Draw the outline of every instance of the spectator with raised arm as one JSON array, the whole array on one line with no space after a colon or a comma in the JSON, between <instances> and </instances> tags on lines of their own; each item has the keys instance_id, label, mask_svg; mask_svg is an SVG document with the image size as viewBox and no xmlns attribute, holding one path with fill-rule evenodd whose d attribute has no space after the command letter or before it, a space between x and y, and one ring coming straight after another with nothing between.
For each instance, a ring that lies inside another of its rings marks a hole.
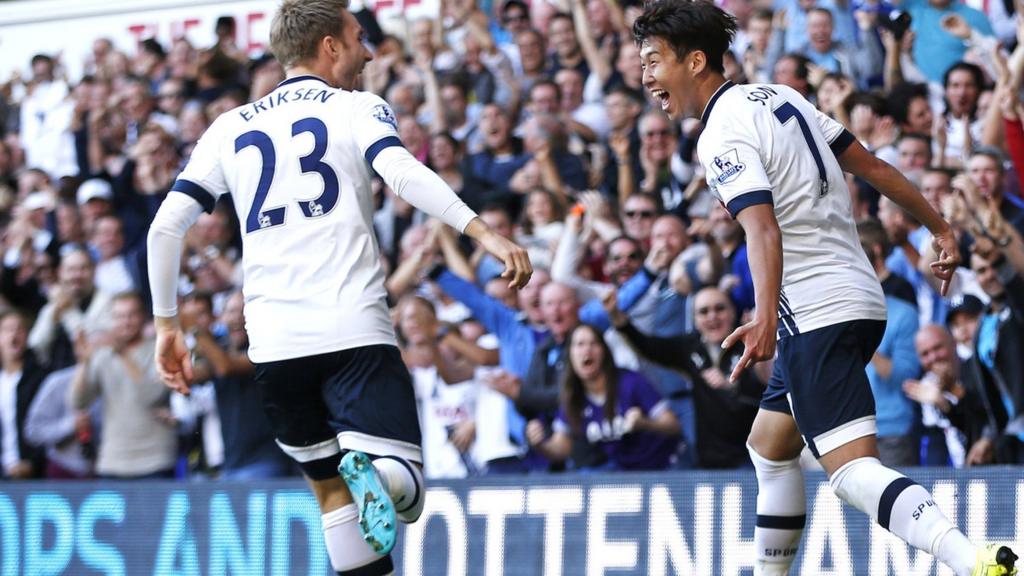
<instances>
[{"instance_id":1,"label":"spectator with raised arm","mask_svg":"<svg viewBox=\"0 0 1024 576\"><path fill-rule=\"evenodd\" d=\"M82 341L83 351L70 391L72 406L78 410L87 410L97 398L102 399L103 433L98 449L96 471L101 477L126 479L173 478L177 446L174 421L170 414L169 391L157 375L153 340L144 336L144 315L142 302L138 295L129 293L114 297L110 313L113 318L112 346L94 347Z\"/></svg>"},{"instance_id":2,"label":"spectator with raised arm","mask_svg":"<svg viewBox=\"0 0 1024 576\"><path fill-rule=\"evenodd\" d=\"M58 282L50 292L47 303L42 309L28 337L28 344L42 361L52 370L63 368L75 364L73 343L80 333L97 342L104 342L112 325L110 317L112 306L112 296L96 289L94 282L95 264L88 253L80 247L67 252L62 258L57 271Z\"/></svg>"},{"instance_id":3,"label":"spectator with raised arm","mask_svg":"<svg viewBox=\"0 0 1024 576\"><path fill-rule=\"evenodd\" d=\"M754 370L745 372L737 382L730 382L727 375L742 353L742 346L721 351L721 343L737 324L736 310L726 293L716 288L704 288L695 295L696 331L670 337L651 336L639 331L609 298L605 302L614 326L640 355L654 362L685 374L693 383L696 461L701 468L731 468L749 465L746 441L770 372L770 363L761 364Z\"/></svg>"}]
</instances>

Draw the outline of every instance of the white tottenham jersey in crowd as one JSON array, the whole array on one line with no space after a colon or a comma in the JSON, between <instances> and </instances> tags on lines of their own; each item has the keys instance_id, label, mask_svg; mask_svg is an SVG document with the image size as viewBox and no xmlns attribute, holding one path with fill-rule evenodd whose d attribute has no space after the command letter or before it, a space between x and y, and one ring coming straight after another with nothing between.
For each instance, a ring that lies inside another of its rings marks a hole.
<instances>
[{"instance_id":1,"label":"white tottenham jersey in crowd","mask_svg":"<svg viewBox=\"0 0 1024 576\"><path fill-rule=\"evenodd\" d=\"M394 114L382 99L372 94L334 89L315 76L300 76L287 80L266 97L221 115L200 139L173 189L192 196L210 212L217 197L229 192L242 228L246 328L250 338L249 355L254 362L269 362L377 344L397 344L385 303L384 275L372 224L373 207L369 164L387 146L399 145Z\"/></svg>"},{"instance_id":2,"label":"white tottenham jersey in crowd","mask_svg":"<svg viewBox=\"0 0 1024 576\"><path fill-rule=\"evenodd\" d=\"M702 117L705 127L696 147L711 190L735 218L742 209L757 204L772 204L782 235L783 265L782 291L780 295L778 336L783 337L857 319L886 320L885 301L881 286L861 246L852 214L850 194L837 158L855 139L839 124L817 110L794 90L783 85L735 85L727 81L710 100Z\"/></svg>"}]
</instances>

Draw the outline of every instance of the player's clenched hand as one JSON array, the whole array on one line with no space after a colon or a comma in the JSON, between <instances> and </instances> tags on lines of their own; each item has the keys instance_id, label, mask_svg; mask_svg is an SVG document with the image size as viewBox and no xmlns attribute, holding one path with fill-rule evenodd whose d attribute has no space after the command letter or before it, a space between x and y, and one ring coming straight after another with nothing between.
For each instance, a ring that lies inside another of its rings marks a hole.
<instances>
[{"instance_id":1,"label":"player's clenched hand","mask_svg":"<svg viewBox=\"0 0 1024 576\"><path fill-rule=\"evenodd\" d=\"M189 351L185 343L183 334L179 327L173 328L158 328L156 336L156 346L155 351L157 370L163 383L170 388L187 396L190 390L188 384L193 377L192 364Z\"/></svg>"},{"instance_id":2,"label":"player's clenched hand","mask_svg":"<svg viewBox=\"0 0 1024 576\"><path fill-rule=\"evenodd\" d=\"M938 257L937 261L931 264L932 273L942 282L940 289L941 295L945 296L948 290L950 281L960 261L959 250L952 228L947 225L945 230L933 235L932 241L934 250Z\"/></svg>"},{"instance_id":3,"label":"player's clenched hand","mask_svg":"<svg viewBox=\"0 0 1024 576\"><path fill-rule=\"evenodd\" d=\"M722 349L729 349L738 342L742 342L744 346L743 354L735 366L729 378L730 382L736 382L743 370L750 367L759 362L773 358L775 354L777 322L769 322L755 316L752 321L742 325L732 332L722 343Z\"/></svg>"},{"instance_id":4,"label":"player's clenched hand","mask_svg":"<svg viewBox=\"0 0 1024 576\"><path fill-rule=\"evenodd\" d=\"M489 231L482 236L480 240L485 250L503 262L505 267L501 277L509 280L509 287L519 289L527 285L533 270L526 250L516 244L510 240L492 231Z\"/></svg>"}]
</instances>

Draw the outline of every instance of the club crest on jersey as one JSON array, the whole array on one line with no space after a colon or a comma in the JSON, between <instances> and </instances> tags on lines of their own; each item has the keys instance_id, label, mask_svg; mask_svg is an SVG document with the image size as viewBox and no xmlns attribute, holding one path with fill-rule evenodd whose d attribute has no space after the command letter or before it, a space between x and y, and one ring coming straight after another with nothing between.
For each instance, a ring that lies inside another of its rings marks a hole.
<instances>
[{"instance_id":1,"label":"club crest on jersey","mask_svg":"<svg viewBox=\"0 0 1024 576\"><path fill-rule=\"evenodd\" d=\"M381 122L389 125L397 130L397 121L395 116L389 106L381 104L376 106L373 111L374 118Z\"/></svg>"},{"instance_id":2,"label":"club crest on jersey","mask_svg":"<svg viewBox=\"0 0 1024 576\"><path fill-rule=\"evenodd\" d=\"M714 179L718 184L724 184L734 179L745 169L745 165L739 161L737 149L734 148L714 158L712 164L712 168L716 175Z\"/></svg>"}]
</instances>

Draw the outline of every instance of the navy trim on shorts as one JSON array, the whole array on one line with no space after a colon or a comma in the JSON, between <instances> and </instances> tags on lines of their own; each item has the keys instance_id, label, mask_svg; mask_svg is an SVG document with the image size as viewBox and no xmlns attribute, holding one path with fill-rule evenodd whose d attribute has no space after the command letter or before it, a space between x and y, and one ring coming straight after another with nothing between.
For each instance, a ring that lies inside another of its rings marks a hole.
<instances>
[{"instance_id":1,"label":"navy trim on shorts","mask_svg":"<svg viewBox=\"0 0 1024 576\"><path fill-rule=\"evenodd\" d=\"M206 213L211 213L215 210L216 200L211 193L201 186L188 180L181 179L177 179L174 183L170 191L182 193L197 201Z\"/></svg>"}]
</instances>

